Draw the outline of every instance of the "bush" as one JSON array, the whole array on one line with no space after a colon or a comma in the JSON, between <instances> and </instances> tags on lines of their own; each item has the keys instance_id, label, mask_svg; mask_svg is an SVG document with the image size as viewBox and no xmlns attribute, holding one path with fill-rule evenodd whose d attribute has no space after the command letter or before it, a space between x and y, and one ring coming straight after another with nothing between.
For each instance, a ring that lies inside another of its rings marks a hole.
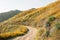
<instances>
[{"instance_id":1,"label":"bush","mask_svg":"<svg viewBox=\"0 0 60 40\"><path fill-rule=\"evenodd\" d=\"M60 29L60 23L57 23L55 27L57 28L55 29Z\"/></svg>"},{"instance_id":2,"label":"bush","mask_svg":"<svg viewBox=\"0 0 60 40\"><path fill-rule=\"evenodd\" d=\"M47 19L50 21L54 21L55 19L55 17L51 16Z\"/></svg>"},{"instance_id":3,"label":"bush","mask_svg":"<svg viewBox=\"0 0 60 40\"><path fill-rule=\"evenodd\" d=\"M50 23L55 20L55 17L51 16L48 18L48 22L46 22L46 27L48 27L52 24Z\"/></svg>"},{"instance_id":4,"label":"bush","mask_svg":"<svg viewBox=\"0 0 60 40\"><path fill-rule=\"evenodd\" d=\"M46 26L44 27L48 27L52 24L50 22L46 22Z\"/></svg>"},{"instance_id":5,"label":"bush","mask_svg":"<svg viewBox=\"0 0 60 40\"><path fill-rule=\"evenodd\" d=\"M49 35L49 31L46 31L46 37L50 36Z\"/></svg>"}]
</instances>

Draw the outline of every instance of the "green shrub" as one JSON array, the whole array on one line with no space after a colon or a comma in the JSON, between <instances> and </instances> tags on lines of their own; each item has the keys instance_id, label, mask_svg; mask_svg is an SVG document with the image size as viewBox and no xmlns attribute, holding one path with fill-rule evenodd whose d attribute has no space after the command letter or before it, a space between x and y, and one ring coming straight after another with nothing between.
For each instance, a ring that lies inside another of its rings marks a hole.
<instances>
[{"instance_id":1,"label":"green shrub","mask_svg":"<svg viewBox=\"0 0 60 40\"><path fill-rule=\"evenodd\" d=\"M52 24L50 22L46 22L45 28L46 27L48 27Z\"/></svg>"},{"instance_id":2,"label":"green shrub","mask_svg":"<svg viewBox=\"0 0 60 40\"><path fill-rule=\"evenodd\" d=\"M60 29L60 23L56 23L56 27L55 25L56 29Z\"/></svg>"},{"instance_id":3,"label":"green shrub","mask_svg":"<svg viewBox=\"0 0 60 40\"><path fill-rule=\"evenodd\" d=\"M50 36L49 35L49 31L46 31L46 37Z\"/></svg>"},{"instance_id":4,"label":"green shrub","mask_svg":"<svg viewBox=\"0 0 60 40\"><path fill-rule=\"evenodd\" d=\"M51 16L48 18L48 21L54 21L55 19L55 17Z\"/></svg>"},{"instance_id":5,"label":"green shrub","mask_svg":"<svg viewBox=\"0 0 60 40\"><path fill-rule=\"evenodd\" d=\"M55 20L55 17L51 16L47 19L49 20L46 22L46 27L48 27L52 24L50 23Z\"/></svg>"}]
</instances>

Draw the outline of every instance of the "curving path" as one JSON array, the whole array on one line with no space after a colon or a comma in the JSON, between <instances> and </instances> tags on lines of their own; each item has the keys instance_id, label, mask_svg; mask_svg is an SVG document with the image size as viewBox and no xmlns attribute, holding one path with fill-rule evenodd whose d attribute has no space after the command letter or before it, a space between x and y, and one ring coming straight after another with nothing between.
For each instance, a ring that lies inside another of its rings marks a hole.
<instances>
[{"instance_id":1,"label":"curving path","mask_svg":"<svg viewBox=\"0 0 60 40\"><path fill-rule=\"evenodd\" d=\"M26 35L22 36L12 39L13 40L33 40L36 35L37 31L37 29L35 28L26 26L29 30L29 31Z\"/></svg>"}]
</instances>

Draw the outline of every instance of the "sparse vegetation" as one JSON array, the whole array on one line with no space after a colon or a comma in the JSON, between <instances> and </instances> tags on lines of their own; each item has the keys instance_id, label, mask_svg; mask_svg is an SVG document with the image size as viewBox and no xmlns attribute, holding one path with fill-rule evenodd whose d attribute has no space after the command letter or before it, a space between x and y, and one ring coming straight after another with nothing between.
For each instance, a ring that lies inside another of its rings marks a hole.
<instances>
[{"instance_id":1,"label":"sparse vegetation","mask_svg":"<svg viewBox=\"0 0 60 40\"><path fill-rule=\"evenodd\" d=\"M47 29L46 33L46 37L50 36L49 35L49 31Z\"/></svg>"},{"instance_id":2,"label":"sparse vegetation","mask_svg":"<svg viewBox=\"0 0 60 40\"><path fill-rule=\"evenodd\" d=\"M56 18L52 16L51 15L48 19L48 21L46 23L46 27L52 26L51 25L51 24Z\"/></svg>"},{"instance_id":3,"label":"sparse vegetation","mask_svg":"<svg viewBox=\"0 0 60 40\"><path fill-rule=\"evenodd\" d=\"M56 27L55 25L56 29L60 29L60 23L56 23Z\"/></svg>"}]
</instances>

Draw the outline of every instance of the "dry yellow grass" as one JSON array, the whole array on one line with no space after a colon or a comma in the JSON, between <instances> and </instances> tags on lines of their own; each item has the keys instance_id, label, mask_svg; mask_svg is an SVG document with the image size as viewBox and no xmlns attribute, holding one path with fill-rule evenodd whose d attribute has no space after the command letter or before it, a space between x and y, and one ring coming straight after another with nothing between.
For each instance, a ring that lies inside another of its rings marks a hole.
<instances>
[{"instance_id":1,"label":"dry yellow grass","mask_svg":"<svg viewBox=\"0 0 60 40\"><path fill-rule=\"evenodd\" d=\"M5 26L2 28L0 27L1 28L0 31L0 36L1 38L5 38L17 36L25 34L28 30L25 26L17 25L7 25L9 26Z\"/></svg>"}]
</instances>

